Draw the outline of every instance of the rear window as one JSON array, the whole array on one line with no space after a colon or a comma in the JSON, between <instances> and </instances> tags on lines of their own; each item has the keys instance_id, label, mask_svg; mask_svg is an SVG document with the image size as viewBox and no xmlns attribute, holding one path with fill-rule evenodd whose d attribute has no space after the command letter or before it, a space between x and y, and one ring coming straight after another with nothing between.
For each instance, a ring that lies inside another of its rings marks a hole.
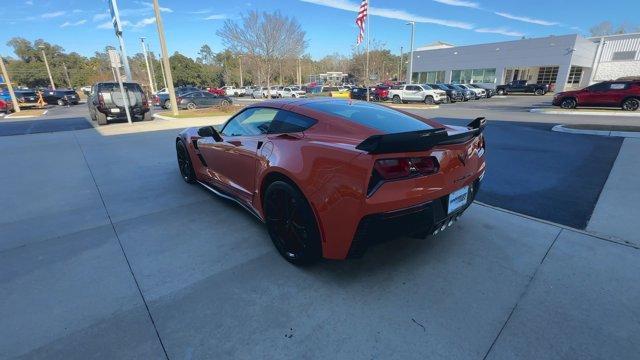
<instances>
[{"instance_id":1,"label":"rear window","mask_svg":"<svg viewBox=\"0 0 640 360\"><path fill-rule=\"evenodd\" d=\"M115 83L102 83L104 84L99 84L98 89L99 92L109 92L120 91L120 89L119 84ZM134 92L142 92L142 90L139 84L135 83L123 83L123 86L126 90Z\"/></svg>"},{"instance_id":2,"label":"rear window","mask_svg":"<svg viewBox=\"0 0 640 360\"><path fill-rule=\"evenodd\" d=\"M317 123L317 120L298 114L288 111L280 110L276 118L272 121L270 126L268 132L273 134L284 133L302 132Z\"/></svg>"},{"instance_id":3,"label":"rear window","mask_svg":"<svg viewBox=\"0 0 640 360\"><path fill-rule=\"evenodd\" d=\"M321 102L312 102L302 105L321 112L341 117L345 119L380 131L384 133L397 133L433 129L429 125L417 119L394 110L382 106L360 102L336 101L326 101Z\"/></svg>"}]
</instances>

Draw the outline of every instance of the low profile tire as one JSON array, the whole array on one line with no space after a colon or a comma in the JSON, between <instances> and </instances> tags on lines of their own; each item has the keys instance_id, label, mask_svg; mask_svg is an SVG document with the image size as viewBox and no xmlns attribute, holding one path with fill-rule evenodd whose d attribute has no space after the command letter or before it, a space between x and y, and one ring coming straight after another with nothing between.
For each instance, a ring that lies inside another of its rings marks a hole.
<instances>
[{"instance_id":1,"label":"low profile tire","mask_svg":"<svg viewBox=\"0 0 640 360\"><path fill-rule=\"evenodd\" d=\"M178 164L181 176L185 182L190 183L195 183L195 172L192 165L188 152L185 145L181 139L176 142L176 149Z\"/></svg>"},{"instance_id":2,"label":"low profile tire","mask_svg":"<svg viewBox=\"0 0 640 360\"><path fill-rule=\"evenodd\" d=\"M166 100L163 105L163 108L166 109L171 109L171 104L170 100Z\"/></svg>"},{"instance_id":3,"label":"low profile tire","mask_svg":"<svg viewBox=\"0 0 640 360\"><path fill-rule=\"evenodd\" d=\"M57 101L57 105L62 106L66 105L65 104L65 101L61 99L58 99Z\"/></svg>"},{"instance_id":4,"label":"low profile tire","mask_svg":"<svg viewBox=\"0 0 640 360\"><path fill-rule=\"evenodd\" d=\"M426 96L424 101L426 105L427 104L430 105L435 103L433 96L429 96L431 95L427 96Z\"/></svg>"},{"instance_id":5,"label":"low profile tire","mask_svg":"<svg viewBox=\"0 0 640 360\"><path fill-rule=\"evenodd\" d=\"M394 95L392 101L393 99L393 103L398 104L402 103L401 99L399 95Z\"/></svg>"},{"instance_id":6,"label":"low profile tire","mask_svg":"<svg viewBox=\"0 0 640 360\"><path fill-rule=\"evenodd\" d=\"M544 95L544 91L542 89L538 89L534 91L535 95Z\"/></svg>"},{"instance_id":7,"label":"low profile tire","mask_svg":"<svg viewBox=\"0 0 640 360\"><path fill-rule=\"evenodd\" d=\"M560 104L560 107L564 109L574 109L576 106L576 100L572 98L566 98L562 100Z\"/></svg>"},{"instance_id":8,"label":"low profile tire","mask_svg":"<svg viewBox=\"0 0 640 360\"><path fill-rule=\"evenodd\" d=\"M629 98L631 99L626 99L622 104L622 109L626 111L637 111L640 107L640 100L639 100L635 98Z\"/></svg>"},{"instance_id":9,"label":"low profile tire","mask_svg":"<svg viewBox=\"0 0 640 360\"><path fill-rule=\"evenodd\" d=\"M194 103L191 102L187 104L187 109L190 110L195 110L197 107L195 103Z\"/></svg>"},{"instance_id":10,"label":"low profile tire","mask_svg":"<svg viewBox=\"0 0 640 360\"><path fill-rule=\"evenodd\" d=\"M270 236L278 252L289 262L296 265L303 265L310 264L318 260L321 256L320 234L313 211L301 192L289 183L282 181L275 181L268 186L264 196L263 206L267 228Z\"/></svg>"},{"instance_id":11,"label":"low profile tire","mask_svg":"<svg viewBox=\"0 0 640 360\"><path fill-rule=\"evenodd\" d=\"M95 116L97 121L98 125L106 125L107 123L107 116L104 114L100 112L96 112Z\"/></svg>"}]
</instances>

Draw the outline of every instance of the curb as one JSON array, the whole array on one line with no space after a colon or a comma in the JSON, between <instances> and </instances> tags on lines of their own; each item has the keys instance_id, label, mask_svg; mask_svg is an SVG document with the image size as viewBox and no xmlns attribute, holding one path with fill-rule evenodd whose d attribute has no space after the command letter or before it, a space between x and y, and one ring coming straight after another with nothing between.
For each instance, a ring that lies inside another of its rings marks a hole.
<instances>
[{"instance_id":1,"label":"curb","mask_svg":"<svg viewBox=\"0 0 640 360\"><path fill-rule=\"evenodd\" d=\"M576 110L556 110L541 108L533 108L528 111L534 113L546 114L551 115L580 115L603 116L608 116L631 117L640 117L640 113L624 112L622 110L618 111L606 111L608 110L600 111Z\"/></svg>"},{"instance_id":2,"label":"curb","mask_svg":"<svg viewBox=\"0 0 640 360\"><path fill-rule=\"evenodd\" d=\"M596 130L592 130L574 129L568 128L563 125L557 125L552 128L552 131L567 133L576 134L589 135L602 136L615 137L636 138L640 138L640 132L616 131Z\"/></svg>"},{"instance_id":3,"label":"curb","mask_svg":"<svg viewBox=\"0 0 640 360\"><path fill-rule=\"evenodd\" d=\"M392 108L405 109L439 109L441 105L403 105L387 104L383 104L385 105Z\"/></svg>"}]
</instances>

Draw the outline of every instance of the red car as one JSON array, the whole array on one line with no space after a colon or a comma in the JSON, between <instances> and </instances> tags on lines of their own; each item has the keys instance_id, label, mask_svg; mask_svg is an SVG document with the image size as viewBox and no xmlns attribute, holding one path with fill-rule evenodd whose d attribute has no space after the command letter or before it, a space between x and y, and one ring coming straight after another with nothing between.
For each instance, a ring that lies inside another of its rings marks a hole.
<instances>
[{"instance_id":1,"label":"red car","mask_svg":"<svg viewBox=\"0 0 640 360\"><path fill-rule=\"evenodd\" d=\"M553 101L553 105L568 109L575 108L579 106L594 107L618 107L628 111L637 111L640 107L640 81L607 81L595 84L580 90L562 92L555 94Z\"/></svg>"},{"instance_id":2,"label":"red car","mask_svg":"<svg viewBox=\"0 0 640 360\"><path fill-rule=\"evenodd\" d=\"M377 101L384 101L388 100L389 96L389 86L379 85L373 88L373 98Z\"/></svg>"},{"instance_id":3,"label":"red car","mask_svg":"<svg viewBox=\"0 0 640 360\"><path fill-rule=\"evenodd\" d=\"M11 101L4 98L0 97L0 112L5 112L3 113L9 114L13 109L13 104Z\"/></svg>"},{"instance_id":4,"label":"red car","mask_svg":"<svg viewBox=\"0 0 640 360\"><path fill-rule=\"evenodd\" d=\"M237 202L265 223L273 243L285 259L295 264L309 263L319 258L342 259L361 256L368 246L379 239L407 235L424 237L444 230L453 224L475 197L485 170L484 118L478 118L465 127L444 126L439 123L381 105L359 101L320 98L266 101L246 107L227 121L218 132L213 126L185 129L175 140L180 173L186 182L197 183L217 194Z\"/></svg>"},{"instance_id":5,"label":"red car","mask_svg":"<svg viewBox=\"0 0 640 360\"><path fill-rule=\"evenodd\" d=\"M208 92L213 94L215 95L222 96L226 96L226 92L224 89L220 88L210 88L209 87Z\"/></svg>"}]
</instances>

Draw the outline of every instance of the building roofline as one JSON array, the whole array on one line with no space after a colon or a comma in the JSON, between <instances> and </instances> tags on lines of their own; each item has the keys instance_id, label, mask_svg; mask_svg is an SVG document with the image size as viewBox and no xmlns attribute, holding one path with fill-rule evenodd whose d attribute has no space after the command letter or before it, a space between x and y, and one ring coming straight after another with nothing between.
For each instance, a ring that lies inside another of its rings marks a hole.
<instances>
[{"instance_id":1,"label":"building roofline","mask_svg":"<svg viewBox=\"0 0 640 360\"><path fill-rule=\"evenodd\" d=\"M617 34L605 35L599 36L589 37L586 39L593 40L597 40L603 38L617 37L626 36L640 36L640 32L634 32L632 33Z\"/></svg>"},{"instance_id":2,"label":"building roofline","mask_svg":"<svg viewBox=\"0 0 640 360\"><path fill-rule=\"evenodd\" d=\"M570 33L572 34L556 35L552 35L540 37L520 39L511 40L495 42L464 45L455 45L451 47L447 48L438 48L422 50L414 50L414 52L419 51L433 51L447 49L451 49L467 47L471 47L481 45L493 45L509 43L524 41L531 40L545 39L552 38L569 37L573 36L577 38L582 36L576 33Z\"/></svg>"}]
</instances>

